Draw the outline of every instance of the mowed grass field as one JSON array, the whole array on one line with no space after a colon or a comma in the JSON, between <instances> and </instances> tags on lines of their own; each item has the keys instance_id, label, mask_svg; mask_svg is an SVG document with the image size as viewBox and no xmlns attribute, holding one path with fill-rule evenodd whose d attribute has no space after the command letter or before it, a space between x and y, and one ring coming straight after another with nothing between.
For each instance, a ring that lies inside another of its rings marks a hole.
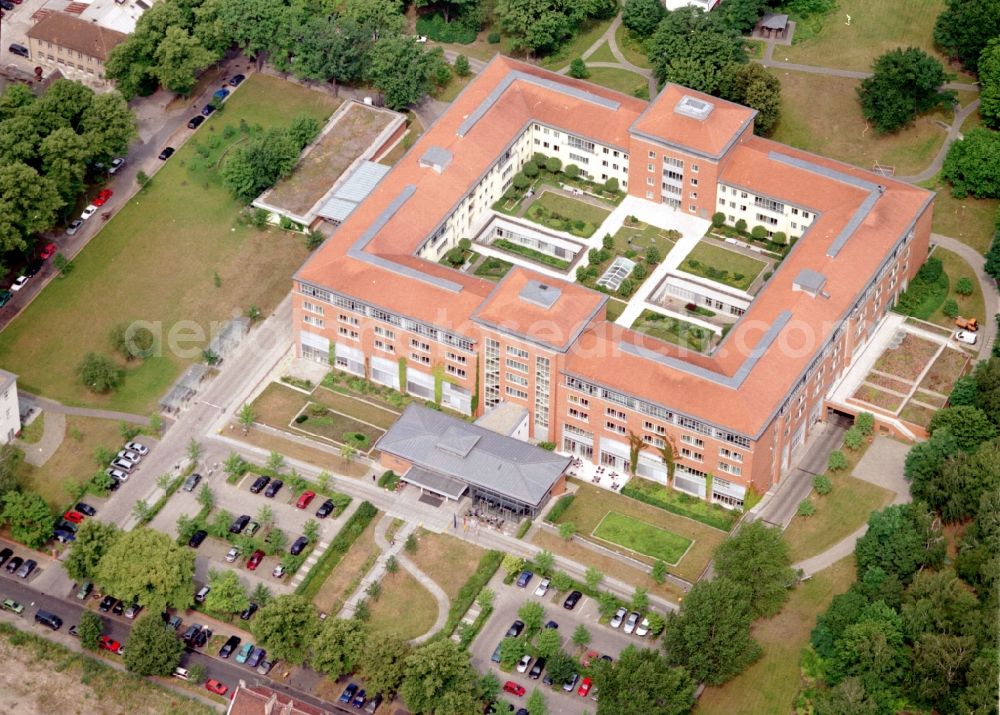
<instances>
[{"instance_id":1,"label":"mowed grass field","mask_svg":"<svg viewBox=\"0 0 1000 715\"><path fill-rule=\"evenodd\" d=\"M609 512L593 531L593 537L613 543L635 552L663 561L669 565L677 563L691 544L691 540L647 523L616 512Z\"/></svg>"},{"instance_id":2,"label":"mowed grass field","mask_svg":"<svg viewBox=\"0 0 1000 715\"><path fill-rule=\"evenodd\" d=\"M296 115L307 114L324 122L337 100L274 78L255 74L228 100L223 111L208 120L189 143L183 147L157 172L148 188L134 196L75 259L75 269L68 277L51 282L21 316L0 333L0 364L19 375L21 388L66 402L143 413L148 412L188 363L198 358L210 337L212 327L256 305L266 316L290 289L290 276L308 255L302 239L291 234L261 231L237 223L241 205L223 188L217 167L190 169L189 163L198 156L192 142L206 143L212 135L220 135L226 125L239 126L241 121L266 127L287 125ZM129 365L126 380L117 392L102 396L90 394L77 380L76 367L87 352L111 353L108 334L114 325L135 320L150 321L162 335L165 348L171 331L183 328L204 338L185 342L186 356L164 349L162 355ZM125 186L115 188L119 194L133 189Z\"/></svg>"}]
</instances>

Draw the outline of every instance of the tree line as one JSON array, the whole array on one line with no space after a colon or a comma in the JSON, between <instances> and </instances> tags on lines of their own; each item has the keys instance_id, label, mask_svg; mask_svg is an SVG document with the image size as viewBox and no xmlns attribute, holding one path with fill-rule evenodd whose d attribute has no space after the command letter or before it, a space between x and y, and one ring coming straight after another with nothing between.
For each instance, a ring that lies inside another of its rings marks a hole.
<instances>
[{"instance_id":1,"label":"tree line","mask_svg":"<svg viewBox=\"0 0 1000 715\"><path fill-rule=\"evenodd\" d=\"M121 95L116 92L98 95L79 82L59 78L39 98L23 84L11 84L0 96L0 254L16 251L27 253L33 250L38 233L50 230L74 208L77 199L86 187L88 174L100 174L98 164L107 165L112 158L125 151L130 141L137 135L135 119Z\"/></svg>"}]
</instances>

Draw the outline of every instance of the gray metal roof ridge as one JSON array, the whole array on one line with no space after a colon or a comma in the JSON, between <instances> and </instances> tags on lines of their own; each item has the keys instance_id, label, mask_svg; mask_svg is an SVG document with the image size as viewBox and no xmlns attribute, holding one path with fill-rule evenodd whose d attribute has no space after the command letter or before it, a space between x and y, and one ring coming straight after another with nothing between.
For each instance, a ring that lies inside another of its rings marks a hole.
<instances>
[{"instance_id":1,"label":"gray metal roof ridge","mask_svg":"<svg viewBox=\"0 0 1000 715\"><path fill-rule=\"evenodd\" d=\"M620 341L618 346L625 352L682 371L732 389L738 389L759 360L775 340L778 334L792 318L791 312L786 310L780 313L737 370L732 376L726 376L706 368L688 363L676 357L665 355L644 347Z\"/></svg>"},{"instance_id":2,"label":"gray metal roof ridge","mask_svg":"<svg viewBox=\"0 0 1000 715\"><path fill-rule=\"evenodd\" d=\"M882 194L877 188L876 190L871 191L841 230L827 249L826 254L828 257L835 258L843 248L852 235L866 218L873 208Z\"/></svg>"},{"instance_id":3,"label":"gray metal roof ridge","mask_svg":"<svg viewBox=\"0 0 1000 715\"><path fill-rule=\"evenodd\" d=\"M457 136L464 137L478 123L515 81L524 81L540 87L565 94L609 109L616 110L620 108L621 103L584 90L530 74L521 70L511 70L472 113L467 116L459 126L456 132Z\"/></svg>"},{"instance_id":4,"label":"gray metal roof ridge","mask_svg":"<svg viewBox=\"0 0 1000 715\"><path fill-rule=\"evenodd\" d=\"M434 276L374 254L369 253L365 250L370 243L400 209L416 192L416 185L408 184L402 189L348 250L347 255L351 258L375 265L454 293L461 292L462 288L461 284Z\"/></svg>"}]
</instances>

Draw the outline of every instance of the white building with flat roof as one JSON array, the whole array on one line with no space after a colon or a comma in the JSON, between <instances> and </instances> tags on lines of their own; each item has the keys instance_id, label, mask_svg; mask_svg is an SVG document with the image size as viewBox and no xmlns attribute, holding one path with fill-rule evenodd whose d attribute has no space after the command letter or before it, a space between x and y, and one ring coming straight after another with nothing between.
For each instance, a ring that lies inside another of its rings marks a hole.
<instances>
[{"instance_id":1,"label":"white building with flat roof","mask_svg":"<svg viewBox=\"0 0 1000 715\"><path fill-rule=\"evenodd\" d=\"M0 370L0 444L6 444L12 441L21 429L19 404L16 380L16 375L4 370Z\"/></svg>"}]
</instances>

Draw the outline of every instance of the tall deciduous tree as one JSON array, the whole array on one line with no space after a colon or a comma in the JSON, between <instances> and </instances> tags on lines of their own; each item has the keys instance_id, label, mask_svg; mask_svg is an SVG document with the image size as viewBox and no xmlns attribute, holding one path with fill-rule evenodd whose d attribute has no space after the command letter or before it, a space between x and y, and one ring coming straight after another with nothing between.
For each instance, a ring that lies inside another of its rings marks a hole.
<instances>
[{"instance_id":1,"label":"tall deciduous tree","mask_svg":"<svg viewBox=\"0 0 1000 715\"><path fill-rule=\"evenodd\" d=\"M254 636L266 647L269 654L275 658L285 660L293 664L301 664L305 659L319 629L319 618L315 606L302 596L292 594L277 597L260 610L250 626Z\"/></svg>"},{"instance_id":2,"label":"tall deciduous tree","mask_svg":"<svg viewBox=\"0 0 1000 715\"><path fill-rule=\"evenodd\" d=\"M715 568L718 575L743 585L749 592L749 604L753 618L774 616L787 600L789 588L794 584L795 574L791 567L790 551L779 529L767 527L762 521L755 521L743 526L736 535L724 541L717 549L715 555Z\"/></svg>"},{"instance_id":3,"label":"tall deciduous tree","mask_svg":"<svg viewBox=\"0 0 1000 715\"><path fill-rule=\"evenodd\" d=\"M12 538L30 548L38 548L44 545L51 535L53 524L53 515L47 503L38 493L11 491L3 495L0 522L8 526Z\"/></svg>"},{"instance_id":4,"label":"tall deciduous tree","mask_svg":"<svg viewBox=\"0 0 1000 715\"><path fill-rule=\"evenodd\" d=\"M390 36L378 39L371 53L368 75L373 85L383 93L386 106L398 110L418 101L427 89L429 75L433 65L432 58L413 37Z\"/></svg>"},{"instance_id":5,"label":"tall deciduous tree","mask_svg":"<svg viewBox=\"0 0 1000 715\"><path fill-rule=\"evenodd\" d=\"M110 92L96 96L84 112L80 121L80 130L91 148L92 158L98 161L106 161L125 152L130 142L138 136L136 119L122 95L117 92Z\"/></svg>"},{"instance_id":6,"label":"tall deciduous tree","mask_svg":"<svg viewBox=\"0 0 1000 715\"><path fill-rule=\"evenodd\" d=\"M125 665L131 671L142 676L156 675L163 676L170 676L179 663L184 647L183 643L172 630L165 628L159 613L150 612L138 619L130 631L128 643L124 656Z\"/></svg>"},{"instance_id":7,"label":"tall deciduous tree","mask_svg":"<svg viewBox=\"0 0 1000 715\"><path fill-rule=\"evenodd\" d=\"M873 65L873 75L863 80L857 90L864 116L871 121L879 133L893 132L908 124L920 114L940 105L949 104L954 100L954 92L941 89L947 80L942 64L919 48L893 49L877 58Z\"/></svg>"},{"instance_id":8,"label":"tall deciduous tree","mask_svg":"<svg viewBox=\"0 0 1000 715\"><path fill-rule=\"evenodd\" d=\"M971 72L977 72L980 55L990 40L1000 36L1000 5L992 2L982 2L978 0L946 0L946 6L937 19L934 30L934 41L947 55L957 58Z\"/></svg>"},{"instance_id":9,"label":"tall deciduous tree","mask_svg":"<svg viewBox=\"0 0 1000 715\"><path fill-rule=\"evenodd\" d=\"M405 26L402 3L398 0L345 0L342 6L341 13L343 17L351 19L366 30L374 40L401 34Z\"/></svg>"},{"instance_id":10,"label":"tall deciduous tree","mask_svg":"<svg viewBox=\"0 0 1000 715\"><path fill-rule=\"evenodd\" d=\"M981 53L978 63L980 90L980 99L979 112L985 124L994 129L1000 128L1000 36L990 40ZM0 109L0 116L2 116L2 109Z\"/></svg>"},{"instance_id":11,"label":"tall deciduous tree","mask_svg":"<svg viewBox=\"0 0 1000 715\"><path fill-rule=\"evenodd\" d=\"M185 96L189 94L197 82L197 73L219 58L201 44L201 40L196 36L192 36L184 27L170 26L157 47L154 56L156 63L154 73L164 87L169 90Z\"/></svg>"},{"instance_id":12,"label":"tall deciduous tree","mask_svg":"<svg viewBox=\"0 0 1000 715\"><path fill-rule=\"evenodd\" d=\"M328 618L325 622L313 642L309 662L313 668L334 680L338 679L342 674L354 672L356 666L366 647L368 635L364 622L357 619Z\"/></svg>"},{"instance_id":13,"label":"tall deciduous tree","mask_svg":"<svg viewBox=\"0 0 1000 715\"><path fill-rule=\"evenodd\" d=\"M86 138L78 134L71 127L62 127L49 134L40 144L39 153L45 175L54 182L63 201L70 202L82 190L88 160L92 155L92 150Z\"/></svg>"},{"instance_id":14,"label":"tall deciduous tree","mask_svg":"<svg viewBox=\"0 0 1000 715\"><path fill-rule=\"evenodd\" d=\"M366 685L372 692L379 692L387 695L397 693L405 675L406 659L410 653L409 645L397 637L390 634L370 639L360 657L358 668L364 674Z\"/></svg>"},{"instance_id":15,"label":"tall deciduous tree","mask_svg":"<svg viewBox=\"0 0 1000 715\"><path fill-rule=\"evenodd\" d=\"M626 0L622 13L622 22L635 37L646 38L653 34L657 26L664 16L666 11L663 4L660 0Z\"/></svg>"},{"instance_id":16,"label":"tall deciduous tree","mask_svg":"<svg viewBox=\"0 0 1000 715\"><path fill-rule=\"evenodd\" d=\"M477 677L470 663L468 652L460 649L452 640L442 639L420 646L406 660L404 679L399 691L409 708L416 712L445 712L454 713L473 712L476 707L475 693Z\"/></svg>"},{"instance_id":17,"label":"tall deciduous tree","mask_svg":"<svg viewBox=\"0 0 1000 715\"><path fill-rule=\"evenodd\" d=\"M299 149L286 131L278 129L271 129L251 138L246 145L238 148L229 155L222 167L221 173L224 184L236 197L247 203L253 200L264 190L271 187L281 178L289 174L297 161Z\"/></svg>"},{"instance_id":18,"label":"tall deciduous tree","mask_svg":"<svg viewBox=\"0 0 1000 715\"><path fill-rule=\"evenodd\" d=\"M289 10L282 0L223 0L218 10L218 18L226 27L231 28L232 39L251 55L257 55L271 50L274 46L274 39L278 36L283 14Z\"/></svg>"},{"instance_id":19,"label":"tall deciduous tree","mask_svg":"<svg viewBox=\"0 0 1000 715\"><path fill-rule=\"evenodd\" d=\"M961 454L945 464L939 476L934 482L935 489L932 493L934 497L940 497L938 503L930 503L932 507L938 509L943 520L950 523L964 521L974 516L979 506L981 496L1000 485L1000 441L992 440L983 444L972 454Z\"/></svg>"},{"instance_id":20,"label":"tall deciduous tree","mask_svg":"<svg viewBox=\"0 0 1000 715\"><path fill-rule=\"evenodd\" d=\"M222 614L233 614L241 612L249 606L250 601L245 588L240 582L239 578L235 571L227 569L222 571L211 573L209 583L211 589L206 598L204 604L206 611Z\"/></svg>"},{"instance_id":21,"label":"tall deciduous tree","mask_svg":"<svg viewBox=\"0 0 1000 715\"><path fill-rule=\"evenodd\" d=\"M755 134L766 135L771 133L780 118L781 106L781 84L779 79L758 63L734 63L725 68L718 91L720 96L731 101L748 106L757 110L754 128Z\"/></svg>"},{"instance_id":22,"label":"tall deciduous tree","mask_svg":"<svg viewBox=\"0 0 1000 715\"><path fill-rule=\"evenodd\" d=\"M737 32L724 23L717 13L708 14L699 8L686 6L667 13L649 42L649 58L656 76L660 82L673 82L697 90L713 94L717 92L722 82L724 72L730 64L748 62L743 40Z\"/></svg>"},{"instance_id":23,"label":"tall deciduous tree","mask_svg":"<svg viewBox=\"0 0 1000 715\"><path fill-rule=\"evenodd\" d=\"M95 580L105 590L126 601L136 601L157 614L169 607L183 609L189 607L193 601L193 583L195 556L192 550L179 546L167 535L147 528L138 528L120 535L108 549L98 565Z\"/></svg>"},{"instance_id":24,"label":"tall deciduous tree","mask_svg":"<svg viewBox=\"0 0 1000 715\"><path fill-rule=\"evenodd\" d=\"M960 198L971 195L977 198L1000 198L1000 134L981 127L976 127L964 133L963 139L951 143L942 168L941 178L951 184L953 197Z\"/></svg>"},{"instance_id":25,"label":"tall deciduous tree","mask_svg":"<svg viewBox=\"0 0 1000 715\"><path fill-rule=\"evenodd\" d=\"M600 694L597 711L599 715L682 715L689 712L693 706L696 683L683 668L671 666L659 652L647 649L641 650L631 645L622 651L617 660L599 672L595 682Z\"/></svg>"},{"instance_id":26,"label":"tall deciduous tree","mask_svg":"<svg viewBox=\"0 0 1000 715\"><path fill-rule=\"evenodd\" d=\"M121 534L117 526L94 519L87 519L80 526L68 556L63 563L65 569L70 577L78 581L94 579L101 560Z\"/></svg>"},{"instance_id":27,"label":"tall deciduous tree","mask_svg":"<svg viewBox=\"0 0 1000 715\"><path fill-rule=\"evenodd\" d=\"M947 428L955 440L959 448L968 452L975 451L982 443L995 437L997 433L997 428L982 409L972 406L956 406L942 409L933 415L930 422L929 429L932 434L942 428Z\"/></svg>"},{"instance_id":28,"label":"tall deciduous tree","mask_svg":"<svg viewBox=\"0 0 1000 715\"><path fill-rule=\"evenodd\" d=\"M867 532L858 540L855 550L855 557L858 573L863 574L871 568L881 568L888 574L895 575L906 584L920 567L939 564L944 557L944 545L939 528L934 527L934 519L922 502L902 505L892 505L881 511L873 513L869 519Z\"/></svg>"},{"instance_id":29,"label":"tall deciduous tree","mask_svg":"<svg viewBox=\"0 0 1000 715\"><path fill-rule=\"evenodd\" d=\"M55 182L50 177L39 175L35 168L20 162L0 165L0 252L26 249L29 239L36 233L44 231L54 225L58 211L65 203Z\"/></svg>"},{"instance_id":30,"label":"tall deciduous tree","mask_svg":"<svg viewBox=\"0 0 1000 715\"><path fill-rule=\"evenodd\" d=\"M544 53L556 48L572 35L583 14L583 8L573 3L562 0L499 0L496 9L496 17L502 30L509 36L512 50L533 53Z\"/></svg>"}]
</instances>

